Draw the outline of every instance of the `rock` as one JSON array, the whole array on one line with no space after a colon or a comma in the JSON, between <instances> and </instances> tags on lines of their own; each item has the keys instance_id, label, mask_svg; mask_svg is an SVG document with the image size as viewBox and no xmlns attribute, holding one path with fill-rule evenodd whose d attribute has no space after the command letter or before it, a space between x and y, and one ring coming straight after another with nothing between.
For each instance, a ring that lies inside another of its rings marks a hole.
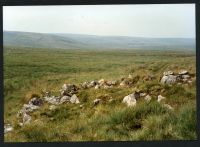
<instances>
[{"instance_id":1,"label":"rock","mask_svg":"<svg viewBox=\"0 0 200 147\"><path fill-rule=\"evenodd\" d=\"M60 104L67 102L69 102L71 98L72 97L67 96L63 96L60 100Z\"/></svg>"},{"instance_id":2,"label":"rock","mask_svg":"<svg viewBox=\"0 0 200 147\"><path fill-rule=\"evenodd\" d=\"M44 102L43 101L40 97L39 99L37 98L33 98L29 101L29 105L32 105L39 106L43 105Z\"/></svg>"},{"instance_id":3,"label":"rock","mask_svg":"<svg viewBox=\"0 0 200 147\"><path fill-rule=\"evenodd\" d=\"M100 99L95 99L93 102L94 106L95 105L99 104L102 100Z\"/></svg>"},{"instance_id":4,"label":"rock","mask_svg":"<svg viewBox=\"0 0 200 147\"><path fill-rule=\"evenodd\" d=\"M97 85L96 84L95 89L99 89L100 87L101 86Z\"/></svg>"},{"instance_id":5,"label":"rock","mask_svg":"<svg viewBox=\"0 0 200 147\"><path fill-rule=\"evenodd\" d=\"M179 72L179 75L184 75L188 74L188 71L184 70L183 70Z\"/></svg>"},{"instance_id":6,"label":"rock","mask_svg":"<svg viewBox=\"0 0 200 147\"><path fill-rule=\"evenodd\" d=\"M23 124L29 124L31 120L31 116L26 113L24 113L23 116Z\"/></svg>"},{"instance_id":7,"label":"rock","mask_svg":"<svg viewBox=\"0 0 200 147\"><path fill-rule=\"evenodd\" d=\"M140 93L140 97L143 97L147 95L146 93Z\"/></svg>"},{"instance_id":8,"label":"rock","mask_svg":"<svg viewBox=\"0 0 200 147\"><path fill-rule=\"evenodd\" d=\"M129 95L124 97L122 102L127 104L127 106L132 107L136 106L136 102L135 93Z\"/></svg>"},{"instance_id":9,"label":"rock","mask_svg":"<svg viewBox=\"0 0 200 147\"><path fill-rule=\"evenodd\" d=\"M14 130L14 129L10 124L6 124L5 126L4 124L4 134L10 132Z\"/></svg>"},{"instance_id":10,"label":"rock","mask_svg":"<svg viewBox=\"0 0 200 147\"><path fill-rule=\"evenodd\" d=\"M126 87L126 82L124 81L123 80L120 84L120 86L124 87L125 85Z\"/></svg>"},{"instance_id":11,"label":"rock","mask_svg":"<svg viewBox=\"0 0 200 147\"><path fill-rule=\"evenodd\" d=\"M93 87L98 83L96 81L92 81L86 86L89 88Z\"/></svg>"},{"instance_id":12,"label":"rock","mask_svg":"<svg viewBox=\"0 0 200 147\"><path fill-rule=\"evenodd\" d=\"M110 103L114 101L116 101L112 98L110 98L109 101Z\"/></svg>"},{"instance_id":13,"label":"rock","mask_svg":"<svg viewBox=\"0 0 200 147\"><path fill-rule=\"evenodd\" d=\"M100 79L98 82L101 87L103 85L107 83L106 82L104 79Z\"/></svg>"},{"instance_id":14,"label":"rock","mask_svg":"<svg viewBox=\"0 0 200 147\"><path fill-rule=\"evenodd\" d=\"M78 107L83 108L84 105L82 104Z\"/></svg>"},{"instance_id":15,"label":"rock","mask_svg":"<svg viewBox=\"0 0 200 147\"><path fill-rule=\"evenodd\" d=\"M158 100L157 98L158 103L160 103L164 100L167 99L161 95L158 95Z\"/></svg>"},{"instance_id":16,"label":"rock","mask_svg":"<svg viewBox=\"0 0 200 147\"><path fill-rule=\"evenodd\" d=\"M181 77L184 79L189 79L192 78L188 75L182 75Z\"/></svg>"},{"instance_id":17,"label":"rock","mask_svg":"<svg viewBox=\"0 0 200 147\"><path fill-rule=\"evenodd\" d=\"M151 96L150 95L146 95L144 99L148 102L152 101L151 100Z\"/></svg>"},{"instance_id":18,"label":"rock","mask_svg":"<svg viewBox=\"0 0 200 147\"><path fill-rule=\"evenodd\" d=\"M71 103L75 103L76 104L80 103L80 102L77 96L75 94L73 95L72 96L70 100Z\"/></svg>"},{"instance_id":19,"label":"rock","mask_svg":"<svg viewBox=\"0 0 200 147\"><path fill-rule=\"evenodd\" d=\"M175 109L173 107L168 104L164 104L163 106L168 109L173 111Z\"/></svg>"},{"instance_id":20,"label":"rock","mask_svg":"<svg viewBox=\"0 0 200 147\"><path fill-rule=\"evenodd\" d=\"M78 89L79 88L75 85L71 84L64 84L62 87L61 95L66 95L71 96L76 93L77 93Z\"/></svg>"},{"instance_id":21,"label":"rock","mask_svg":"<svg viewBox=\"0 0 200 147\"><path fill-rule=\"evenodd\" d=\"M192 84L192 81L190 80L186 82L190 83L188 84Z\"/></svg>"},{"instance_id":22,"label":"rock","mask_svg":"<svg viewBox=\"0 0 200 147\"><path fill-rule=\"evenodd\" d=\"M106 82L108 86L112 86L117 84L117 81L108 81Z\"/></svg>"},{"instance_id":23,"label":"rock","mask_svg":"<svg viewBox=\"0 0 200 147\"><path fill-rule=\"evenodd\" d=\"M106 89L114 87L111 85L112 86L104 85L103 88Z\"/></svg>"},{"instance_id":24,"label":"rock","mask_svg":"<svg viewBox=\"0 0 200 147\"><path fill-rule=\"evenodd\" d=\"M60 103L60 97L52 96L50 97L44 97L45 101L46 101L51 104L55 105L59 105Z\"/></svg>"},{"instance_id":25,"label":"rock","mask_svg":"<svg viewBox=\"0 0 200 147\"><path fill-rule=\"evenodd\" d=\"M178 81L177 76L173 75L169 75L167 76L163 76L160 82L163 84L173 84L177 82Z\"/></svg>"},{"instance_id":26,"label":"rock","mask_svg":"<svg viewBox=\"0 0 200 147\"><path fill-rule=\"evenodd\" d=\"M88 82L83 82L85 83L81 84L81 87L85 89L88 88L88 84L90 84Z\"/></svg>"},{"instance_id":27,"label":"rock","mask_svg":"<svg viewBox=\"0 0 200 147\"><path fill-rule=\"evenodd\" d=\"M130 73L128 77L129 79L133 79L133 77Z\"/></svg>"},{"instance_id":28,"label":"rock","mask_svg":"<svg viewBox=\"0 0 200 147\"><path fill-rule=\"evenodd\" d=\"M54 110L58 107L54 105L50 105L49 108L49 110Z\"/></svg>"},{"instance_id":29,"label":"rock","mask_svg":"<svg viewBox=\"0 0 200 147\"><path fill-rule=\"evenodd\" d=\"M167 71L163 73L164 76L173 75L175 73L172 71Z\"/></svg>"}]
</instances>

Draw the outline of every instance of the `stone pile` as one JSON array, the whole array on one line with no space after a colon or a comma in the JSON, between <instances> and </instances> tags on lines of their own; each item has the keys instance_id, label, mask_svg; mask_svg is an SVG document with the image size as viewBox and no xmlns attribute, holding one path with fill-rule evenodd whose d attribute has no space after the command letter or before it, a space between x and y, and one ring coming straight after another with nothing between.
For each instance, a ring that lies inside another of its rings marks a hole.
<instances>
[{"instance_id":1,"label":"stone pile","mask_svg":"<svg viewBox=\"0 0 200 147\"><path fill-rule=\"evenodd\" d=\"M181 71L177 74L176 74L172 71L167 71L163 73L163 76L160 81L162 84L172 85L173 84L180 83L178 84L185 83L190 83L192 82L191 77L188 71L184 70L182 71Z\"/></svg>"},{"instance_id":2,"label":"stone pile","mask_svg":"<svg viewBox=\"0 0 200 147\"><path fill-rule=\"evenodd\" d=\"M104 88L103 89L111 88L116 85L117 85L117 81L107 81L103 79L98 80L100 81L96 81L86 82L82 83L81 86L83 89L91 88L94 87L96 89Z\"/></svg>"}]
</instances>

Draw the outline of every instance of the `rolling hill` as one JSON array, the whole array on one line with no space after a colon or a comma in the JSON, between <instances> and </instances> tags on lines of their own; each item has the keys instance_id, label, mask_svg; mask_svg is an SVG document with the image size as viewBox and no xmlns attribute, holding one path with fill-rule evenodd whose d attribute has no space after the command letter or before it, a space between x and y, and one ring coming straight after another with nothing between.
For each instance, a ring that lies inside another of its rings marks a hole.
<instances>
[{"instance_id":1,"label":"rolling hill","mask_svg":"<svg viewBox=\"0 0 200 147\"><path fill-rule=\"evenodd\" d=\"M15 31L4 31L3 34L3 40L4 46L19 47L43 48L47 48L78 49L154 49L177 50L194 50L195 46L195 39L193 38L147 38L139 37L117 36L102 36L92 35L70 34L61 34L57 33L53 34L43 33L19 32Z\"/></svg>"}]
</instances>

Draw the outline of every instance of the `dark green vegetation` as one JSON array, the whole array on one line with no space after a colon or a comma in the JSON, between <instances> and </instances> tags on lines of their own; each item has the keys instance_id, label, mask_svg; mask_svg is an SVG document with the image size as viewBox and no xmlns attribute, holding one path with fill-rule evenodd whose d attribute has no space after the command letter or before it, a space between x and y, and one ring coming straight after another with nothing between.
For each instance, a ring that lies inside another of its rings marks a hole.
<instances>
[{"instance_id":1,"label":"dark green vegetation","mask_svg":"<svg viewBox=\"0 0 200 147\"><path fill-rule=\"evenodd\" d=\"M183 85L165 86L160 84L159 80L163 72L169 70L176 72L182 69L186 69L192 74L196 75L195 54L191 52L174 52L130 50L123 51L88 50L72 50L50 49L12 48L4 48L4 119L5 123L11 123L14 127L14 131L10 132L5 135L5 141L18 141L22 142L31 141L88 141L113 140L117 141L122 140L184 140L197 139L196 130L196 83L195 79L191 85ZM40 96L43 90L50 91L58 96L60 87L65 83L72 83L78 85L82 82L96 80L103 78L107 80L117 80L130 74L139 78L132 88L121 88L117 87L110 89L100 89L96 90L93 88L80 91L77 95L84 107L80 109L79 105L71 104L64 104L56 109L50 111L47 104L37 111L32 114L33 119L30 125L27 125L21 128L17 124L16 114L21 109L22 105L32 97L36 95ZM137 102L137 106L133 108L129 108L122 103L122 99L127 95L133 92L135 88L141 89L145 92L150 92L153 98L151 102L147 103L142 99ZM157 94L161 94L167 98L166 103L171 105L175 111L171 111L156 102ZM107 101L94 107L92 105L93 100L100 97L106 99L110 97L116 99L111 103ZM156 78L151 81L143 81L142 78L148 75L152 75Z\"/></svg>"}]
</instances>

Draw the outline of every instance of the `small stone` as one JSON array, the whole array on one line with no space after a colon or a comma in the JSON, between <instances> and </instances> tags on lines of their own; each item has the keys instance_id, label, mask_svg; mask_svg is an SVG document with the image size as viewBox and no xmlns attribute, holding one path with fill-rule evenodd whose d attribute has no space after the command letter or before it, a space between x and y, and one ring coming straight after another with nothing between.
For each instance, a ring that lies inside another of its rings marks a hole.
<instances>
[{"instance_id":1,"label":"small stone","mask_svg":"<svg viewBox=\"0 0 200 147\"><path fill-rule=\"evenodd\" d=\"M23 124L29 124L31 120L31 116L25 113L23 115Z\"/></svg>"},{"instance_id":2,"label":"small stone","mask_svg":"<svg viewBox=\"0 0 200 147\"><path fill-rule=\"evenodd\" d=\"M173 107L168 104L164 104L163 106L168 109L173 111L175 109Z\"/></svg>"},{"instance_id":3,"label":"small stone","mask_svg":"<svg viewBox=\"0 0 200 147\"><path fill-rule=\"evenodd\" d=\"M135 93L134 93L132 94L131 94L127 96L124 97L122 103L126 103L128 107L132 107L136 106L136 102L137 102L135 97Z\"/></svg>"},{"instance_id":4,"label":"small stone","mask_svg":"<svg viewBox=\"0 0 200 147\"><path fill-rule=\"evenodd\" d=\"M49 110L54 110L58 107L54 105L50 105L49 108Z\"/></svg>"},{"instance_id":5,"label":"small stone","mask_svg":"<svg viewBox=\"0 0 200 147\"><path fill-rule=\"evenodd\" d=\"M5 126L4 124L4 134L10 132L14 130L12 126L10 124L6 124Z\"/></svg>"},{"instance_id":6,"label":"small stone","mask_svg":"<svg viewBox=\"0 0 200 147\"><path fill-rule=\"evenodd\" d=\"M184 70L183 70L179 72L179 75L184 75L188 74L188 71Z\"/></svg>"},{"instance_id":7,"label":"small stone","mask_svg":"<svg viewBox=\"0 0 200 147\"><path fill-rule=\"evenodd\" d=\"M70 96L63 96L60 100L60 104L67 102L69 102L71 98Z\"/></svg>"},{"instance_id":8,"label":"small stone","mask_svg":"<svg viewBox=\"0 0 200 147\"><path fill-rule=\"evenodd\" d=\"M94 106L95 105L99 104L102 100L100 99L95 99L93 102Z\"/></svg>"},{"instance_id":9,"label":"small stone","mask_svg":"<svg viewBox=\"0 0 200 147\"><path fill-rule=\"evenodd\" d=\"M188 75L182 75L181 77L184 79L189 79L192 78Z\"/></svg>"},{"instance_id":10,"label":"small stone","mask_svg":"<svg viewBox=\"0 0 200 147\"><path fill-rule=\"evenodd\" d=\"M158 95L158 100L157 98L158 103L160 103L164 100L167 99L161 95Z\"/></svg>"},{"instance_id":11,"label":"small stone","mask_svg":"<svg viewBox=\"0 0 200 147\"><path fill-rule=\"evenodd\" d=\"M148 95L144 98L147 102L150 102L151 101L151 97L152 96Z\"/></svg>"},{"instance_id":12,"label":"small stone","mask_svg":"<svg viewBox=\"0 0 200 147\"><path fill-rule=\"evenodd\" d=\"M80 103L80 102L77 96L75 94L73 95L72 96L70 100L71 103L75 103L76 104Z\"/></svg>"},{"instance_id":13,"label":"small stone","mask_svg":"<svg viewBox=\"0 0 200 147\"><path fill-rule=\"evenodd\" d=\"M167 71L163 73L164 76L173 75L175 73L172 71Z\"/></svg>"},{"instance_id":14,"label":"small stone","mask_svg":"<svg viewBox=\"0 0 200 147\"><path fill-rule=\"evenodd\" d=\"M99 89L100 87L101 86L97 85L96 84L95 89Z\"/></svg>"}]
</instances>

